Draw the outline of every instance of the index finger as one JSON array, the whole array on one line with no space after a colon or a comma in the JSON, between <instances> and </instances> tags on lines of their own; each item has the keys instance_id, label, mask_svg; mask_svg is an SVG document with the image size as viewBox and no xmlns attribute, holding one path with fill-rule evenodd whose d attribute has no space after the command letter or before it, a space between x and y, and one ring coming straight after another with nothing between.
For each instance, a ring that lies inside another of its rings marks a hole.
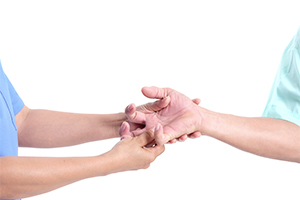
<instances>
[{"instance_id":1,"label":"index finger","mask_svg":"<svg viewBox=\"0 0 300 200\"><path fill-rule=\"evenodd\" d=\"M134 123L145 124L145 120L146 120L145 114L141 112L137 112L136 110L136 106L134 104L130 104L130 105L126 107L125 112L126 115L129 120L130 121Z\"/></svg>"}]
</instances>

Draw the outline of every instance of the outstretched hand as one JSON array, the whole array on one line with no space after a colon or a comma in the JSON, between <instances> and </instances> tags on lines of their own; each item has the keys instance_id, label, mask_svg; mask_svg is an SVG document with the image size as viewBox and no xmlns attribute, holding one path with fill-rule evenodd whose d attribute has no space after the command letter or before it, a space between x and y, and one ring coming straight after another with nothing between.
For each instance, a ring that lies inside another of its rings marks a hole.
<instances>
[{"instance_id":1,"label":"outstretched hand","mask_svg":"<svg viewBox=\"0 0 300 200\"><path fill-rule=\"evenodd\" d=\"M123 138L130 137L139 135L147 130L154 129L154 128L158 129L162 128L164 130L155 134L155 139L157 144L160 145L164 144L168 142L172 143L176 142L176 138L180 140L185 140L188 135L193 138L200 137L201 133L199 131L201 123L201 115L198 111L197 106L200 102L200 99L191 100L183 94L169 88L145 87L141 91L146 97L154 99L161 99L155 102L147 104L137 107L133 104L131 104L126 108L125 112L128 118L128 123L124 122L121 128L127 130L119 133Z\"/></svg>"}]
</instances>

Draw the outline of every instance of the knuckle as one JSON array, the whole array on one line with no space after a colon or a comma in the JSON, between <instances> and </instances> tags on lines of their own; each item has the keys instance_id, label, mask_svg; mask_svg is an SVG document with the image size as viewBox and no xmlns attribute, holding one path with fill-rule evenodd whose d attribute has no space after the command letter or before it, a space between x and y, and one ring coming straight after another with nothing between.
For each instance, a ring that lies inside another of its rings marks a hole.
<instances>
[{"instance_id":1,"label":"knuckle","mask_svg":"<svg viewBox=\"0 0 300 200\"><path fill-rule=\"evenodd\" d=\"M150 164L147 164L143 166L143 169L148 169L150 166Z\"/></svg>"},{"instance_id":2,"label":"knuckle","mask_svg":"<svg viewBox=\"0 0 300 200\"><path fill-rule=\"evenodd\" d=\"M165 148L164 144L161 148L161 152L162 154L165 150Z\"/></svg>"},{"instance_id":3,"label":"knuckle","mask_svg":"<svg viewBox=\"0 0 300 200\"><path fill-rule=\"evenodd\" d=\"M137 113L135 112L133 113L128 115L129 120L131 120L131 121L136 119Z\"/></svg>"},{"instance_id":4,"label":"knuckle","mask_svg":"<svg viewBox=\"0 0 300 200\"><path fill-rule=\"evenodd\" d=\"M149 163L151 163L155 161L158 155L159 154L152 154L149 159Z\"/></svg>"}]
</instances>

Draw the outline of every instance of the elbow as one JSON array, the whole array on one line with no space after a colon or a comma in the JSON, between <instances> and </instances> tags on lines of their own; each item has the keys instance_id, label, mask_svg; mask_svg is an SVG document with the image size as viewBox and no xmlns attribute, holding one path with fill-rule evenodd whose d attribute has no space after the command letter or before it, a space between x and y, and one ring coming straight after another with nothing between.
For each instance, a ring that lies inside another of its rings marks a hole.
<instances>
[{"instance_id":1,"label":"elbow","mask_svg":"<svg viewBox=\"0 0 300 200\"><path fill-rule=\"evenodd\" d=\"M297 143L296 141L296 146L295 159L296 157L295 162L300 164L300 138Z\"/></svg>"},{"instance_id":2,"label":"elbow","mask_svg":"<svg viewBox=\"0 0 300 200\"><path fill-rule=\"evenodd\" d=\"M0 199L16 199L25 198L25 196L23 196L23 194L20 189L20 181L18 181L12 176L11 175L14 170L10 169L13 168L11 164L8 159L12 158L10 157L0 157Z\"/></svg>"},{"instance_id":3,"label":"elbow","mask_svg":"<svg viewBox=\"0 0 300 200\"><path fill-rule=\"evenodd\" d=\"M297 158L295 162L299 163L300 164L300 147L298 148ZM299 145L300 146L300 145Z\"/></svg>"},{"instance_id":4,"label":"elbow","mask_svg":"<svg viewBox=\"0 0 300 200\"><path fill-rule=\"evenodd\" d=\"M290 159L288 160L292 162L299 163L300 165L300 145L296 145L298 146L296 147L291 155Z\"/></svg>"}]
</instances>

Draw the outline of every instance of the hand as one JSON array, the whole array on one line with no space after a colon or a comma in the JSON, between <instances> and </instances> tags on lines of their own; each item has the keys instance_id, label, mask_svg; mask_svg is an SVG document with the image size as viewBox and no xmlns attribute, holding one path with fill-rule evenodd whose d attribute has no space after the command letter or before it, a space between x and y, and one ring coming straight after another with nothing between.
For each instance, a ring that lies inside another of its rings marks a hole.
<instances>
[{"instance_id":1,"label":"hand","mask_svg":"<svg viewBox=\"0 0 300 200\"><path fill-rule=\"evenodd\" d=\"M154 114L159 111L167 107L170 102L170 97L168 96L164 98L159 100L152 103L149 103L136 107L135 104L130 104L125 110L126 115L127 113L128 119L128 123L129 124L125 123L121 126L126 126L131 128L127 128L128 132L122 132L124 133L118 132L122 139L137 136L139 135L146 130L145 125L146 122L144 120L145 116L143 115L148 114ZM169 143L176 143L176 141L185 141L188 137L191 138L197 138L201 136L202 135L198 132L193 132L195 133L188 134L184 134L181 136L175 139L170 140ZM196 105L199 105L201 101L197 98L192 100Z\"/></svg>"},{"instance_id":2,"label":"hand","mask_svg":"<svg viewBox=\"0 0 300 200\"><path fill-rule=\"evenodd\" d=\"M138 135L142 132L146 130L153 129L157 124L161 124L163 127L163 134L155 134L155 137L157 144L162 145L169 141L173 143L175 138L178 138L182 140L186 140L188 134L192 137L200 137L201 133L199 132L201 124L202 119L201 115L198 111L198 106L196 105L200 103L200 99L196 99L192 101L184 95L174 90L167 88L148 87L144 87L142 91L145 96L149 98L164 99L170 99L168 105L160 110L153 112L148 113L138 112L133 103L126 108L125 112L128 118L131 123L141 124L145 124L145 127L142 129L138 129L134 131L125 133L124 136L127 137ZM125 122L122 126L129 126Z\"/></svg>"},{"instance_id":3,"label":"hand","mask_svg":"<svg viewBox=\"0 0 300 200\"><path fill-rule=\"evenodd\" d=\"M145 126L145 121L141 120L138 119L140 115L148 114L152 114L163 109L168 106L169 102L170 104L170 99L171 98L168 97L149 103L141 105L137 107L133 104L130 104L130 105L126 107L125 112L128 116L129 113L133 113L131 115L136 114L133 112L137 111L136 115L132 121L128 118L128 123L122 125L124 126L128 126L131 128L126 130L129 130L133 132L119 132L119 134L122 138L123 139L128 137L132 137L137 136L146 131Z\"/></svg>"},{"instance_id":4,"label":"hand","mask_svg":"<svg viewBox=\"0 0 300 200\"><path fill-rule=\"evenodd\" d=\"M151 145L150 147L145 147L154 140L154 132L150 130L136 137L132 137L121 140L109 153L111 157L117 160L113 163L116 163L117 172L125 171L130 170L147 169L150 165L156 158L158 156L164 152L165 148L164 146L155 146ZM163 129L158 128L160 129L156 129L156 134L162 134ZM121 130L124 131L129 131L127 130Z\"/></svg>"},{"instance_id":5,"label":"hand","mask_svg":"<svg viewBox=\"0 0 300 200\"><path fill-rule=\"evenodd\" d=\"M128 123L123 123L122 126L124 130L126 126L127 132L119 132L120 137L121 135L121 140L125 138L138 136L139 135L146 130L145 125L146 122L143 119L145 118L144 114L155 114L156 112L161 110L168 106L169 102L170 102L170 98L168 96L152 103L149 103L136 107L135 104L130 104L125 110L125 112L128 117ZM201 136L200 132L196 132L189 134L184 134L179 137L175 139L170 140L168 143L176 143L176 141L184 142L187 138L198 138ZM196 105L200 104L201 100L197 98L192 100Z\"/></svg>"}]
</instances>

